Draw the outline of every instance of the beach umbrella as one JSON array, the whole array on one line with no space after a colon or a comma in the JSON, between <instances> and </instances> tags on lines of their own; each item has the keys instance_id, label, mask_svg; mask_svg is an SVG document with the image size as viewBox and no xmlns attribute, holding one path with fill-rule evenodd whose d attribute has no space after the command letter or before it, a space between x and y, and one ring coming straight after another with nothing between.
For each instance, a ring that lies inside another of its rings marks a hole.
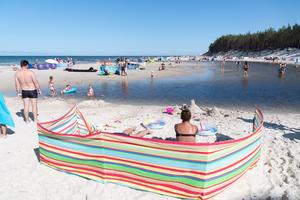
<instances>
[{"instance_id":1,"label":"beach umbrella","mask_svg":"<svg viewBox=\"0 0 300 200\"><path fill-rule=\"evenodd\" d=\"M46 63L55 64L59 64L57 63L59 62L54 59L49 59L45 60Z\"/></svg>"}]
</instances>

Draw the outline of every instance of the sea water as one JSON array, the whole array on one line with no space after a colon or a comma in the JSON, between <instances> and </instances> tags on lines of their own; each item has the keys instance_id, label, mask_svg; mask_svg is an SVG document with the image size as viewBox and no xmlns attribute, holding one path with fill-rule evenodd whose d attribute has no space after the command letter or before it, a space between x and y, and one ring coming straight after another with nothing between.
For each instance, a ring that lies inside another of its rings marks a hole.
<instances>
[{"instance_id":1,"label":"sea water","mask_svg":"<svg viewBox=\"0 0 300 200\"><path fill-rule=\"evenodd\" d=\"M223 107L233 107L237 108L242 107L253 108L256 106L267 109L272 109L286 111L300 112L300 69L293 66L288 66L285 75L279 76L278 72L279 64L267 64L251 63L248 76L243 76L243 67L232 62L227 62L223 69L218 62L201 62L196 66L189 68L192 74L178 77L158 78L153 78L148 77L142 80L129 80L125 80L106 81L102 80L93 84L95 92L96 99L102 99L109 102L125 104L148 105L166 105L164 106L187 103L193 98L199 105ZM68 99L74 99L79 101L86 99L87 85L76 86L78 89L77 93L70 95L66 95L61 98ZM43 94L49 95L49 91L45 88ZM63 88L56 88L59 91ZM173 70L171 68L166 70Z\"/></svg>"},{"instance_id":2,"label":"sea water","mask_svg":"<svg viewBox=\"0 0 300 200\"><path fill-rule=\"evenodd\" d=\"M2 66L19 65L21 60L23 60L24 59L29 61L29 63L44 63L46 59L60 58L66 61L68 57L71 57L75 63L93 63L100 60L113 60L118 59L116 58L120 56L58 56L52 55L54 56L0 56L0 67ZM135 56L123 56L121 57L132 58L138 58Z\"/></svg>"},{"instance_id":3,"label":"sea water","mask_svg":"<svg viewBox=\"0 0 300 200\"><path fill-rule=\"evenodd\" d=\"M100 81L93 85L97 99L102 99L110 102L131 104L148 105L171 105L189 103L192 98L200 105L226 107L242 107L253 108L256 106L269 109L297 111L300 111L300 69L289 65L284 76L279 76L278 71L278 66L270 64L259 64L251 63L248 76L244 76L242 66L231 62L226 63L223 69L219 63L206 63L201 63L196 67L191 68L192 75L177 77L161 78L157 79L148 77L143 80ZM71 97L65 97L81 99L85 97L88 85L85 85L78 88L78 92Z\"/></svg>"}]
</instances>

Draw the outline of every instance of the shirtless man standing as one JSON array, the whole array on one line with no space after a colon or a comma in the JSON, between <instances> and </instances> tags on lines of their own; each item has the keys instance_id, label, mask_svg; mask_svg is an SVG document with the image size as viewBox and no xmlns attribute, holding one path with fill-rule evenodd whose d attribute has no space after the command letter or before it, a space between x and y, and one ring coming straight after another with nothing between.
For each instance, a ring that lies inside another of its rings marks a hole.
<instances>
[{"instance_id":1,"label":"shirtless man standing","mask_svg":"<svg viewBox=\"0 0 300 200\"><path fill-rule=\"evenodd\" d=\"M21 68L21 70L17 71L15 75L15 84L17 93L20 98L21 96L23 101L24 107L24 118L26 123L29 123L29 103L31 103L32 109L34 116L34 122L38 121L37 120L37 111L38 113L37 104L37 100L38 94L41 94L39 84L33 71L29 70L28 68L28 64L29 64L27 60L23 60L20 62Z\"/></svg>"}]
</instances>

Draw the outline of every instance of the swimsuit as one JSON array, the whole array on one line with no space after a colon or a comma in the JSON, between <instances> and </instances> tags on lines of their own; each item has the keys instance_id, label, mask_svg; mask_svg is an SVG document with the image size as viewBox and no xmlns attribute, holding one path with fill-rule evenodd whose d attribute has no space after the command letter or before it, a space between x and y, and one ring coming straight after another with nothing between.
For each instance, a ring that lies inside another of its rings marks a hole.
<instances>
[{"instance_id":1,"label":"swimsuit","mask_svg":"<svg viewBox=\"0 0 300 200\"><path fill-rule=\"evenodd\" d=\"M53 83L50 83L49 86L50 91L54 91L55 90L54 85Z\"/></svg>"},{"instance_id":2,"label":"swimsuit","mask_svg":"<svg viewBox=\"0 0 300 200\"><path fill-rule=\"evenodd\" d=\"M197 132L199 131L194 132L196 133L191 133L193 132L192 127L189 127L189 128L188 132L190 133L179 133L176 129L176 137L183 137L181 136L186 137L195 137Z\"/></svg>"},{"instance_id":3,"label":"swimsuit","mask_svg":"<svg viewBox=\"0 0 300 200\"><path fill-rule=\"evenodd\" d=\"M195 134L196 135L192 134L188 134L176 133L176 137L183 137L181 136L187 137L191 136L194 137L197 135Z\"/></svg>"},{"instance_id":4,"label":"swimsuit","mask_svg":"<svg viewBox=\"0 0 300 200\"><path fill-rule=\"evenodd\" d=\"M36 89L34 90L22 90L22 97L23 99L28 98L37 98L38 97L38 93Z\"/></svg>"}]
</instances>

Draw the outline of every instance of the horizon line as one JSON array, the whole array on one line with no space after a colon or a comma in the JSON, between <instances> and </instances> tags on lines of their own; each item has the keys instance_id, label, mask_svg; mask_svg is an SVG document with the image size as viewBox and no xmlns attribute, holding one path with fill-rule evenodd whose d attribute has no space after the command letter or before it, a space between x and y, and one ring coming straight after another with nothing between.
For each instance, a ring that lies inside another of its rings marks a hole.
<instances>
[{"instance_id":1,"label":"horizon line","mask_svg":"<svg viewBox=\"0 0 300 200\"><path fill-rule=\"evenodd\" d=\"M99 56L107 57L111 56L112 57L139 57L152 56L150 57L157 56L161 56L165 57L172 56L195 56L204 55L199 53L200 54L171 54L167 55L159 54L154 54L136 55L91 55L82 55L78 54L73 55L69 54L60 54L62 55L56 54L58 55L52 54L35 54L27 55L23 54L11 55L0 54L0 57L9 56L13 57L14 56L25 56L23 57L30 56L36 56L40 57L45 56L52 56L57 57L61 56L65 57L72 56L90 56L101 57Z\"/></svg>"}]
</instances>

